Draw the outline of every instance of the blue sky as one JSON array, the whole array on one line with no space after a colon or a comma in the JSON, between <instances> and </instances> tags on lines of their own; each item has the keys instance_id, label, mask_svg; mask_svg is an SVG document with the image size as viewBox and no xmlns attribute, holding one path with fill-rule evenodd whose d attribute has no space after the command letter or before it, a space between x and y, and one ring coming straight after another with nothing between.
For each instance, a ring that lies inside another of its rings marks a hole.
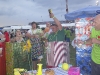
<instances>
[{"instance_id":1,"label":"blue sky","mask_svg":"<svg viewBox=\"0 0 100 75\"><path fill-rule=\"evenodd\" d=\"M37 22L42 21L51 21L53 20L49 18L48 9L51 8L55 15L59 20L65 20L64 15L65 13L66 15L66 1L64 0L0 0L0 26L15 25L26 25L30 22L35 21ZM69 0L68 3L69 12L73 12L72 11L86 7L90 5L94 6L95 4L96 6L96 0ZM97 0L99 1L100 1L100 0Z\"/></svg>"}]
</instances>

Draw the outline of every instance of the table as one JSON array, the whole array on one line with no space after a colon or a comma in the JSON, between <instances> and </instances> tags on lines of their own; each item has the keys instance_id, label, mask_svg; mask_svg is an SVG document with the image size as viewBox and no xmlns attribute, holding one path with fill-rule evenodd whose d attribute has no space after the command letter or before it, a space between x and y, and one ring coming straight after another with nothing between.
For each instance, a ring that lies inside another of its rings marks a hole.
<instances>
[{"instance_id":1,"label":"table","mask_svg":"<svg viewBox=\"0 0 100 75\"><path fill-rule=\"evenodd\" d=\"M68 75L68 72L63 70L60 68L51 68L55 71L55 75ZM37 71L35 70L31 71L28 71L28 73L35 73L35 75ZM43 75L45 75L45 70L47 69L43 69L42 73L43 71Z\"/></svg>"},{"instance_id":2,"label":"table","mask_svg":"<svg viewBox=\"0 0 100 75\"><path fill-rule=\"evenodd\" d=\"M55 71L55 75L68 75L68 71L64 71L63 69L56 67L58 68L50 68L53 69ZM31 70L33 71L29 71L26 73L33 74L31 73L36 74L37 71L35 70ZM45 70L47 69L43 69L43 75L45 75ZM80 75L82 75L81 73Z\"/></svg>"}]
</instances>

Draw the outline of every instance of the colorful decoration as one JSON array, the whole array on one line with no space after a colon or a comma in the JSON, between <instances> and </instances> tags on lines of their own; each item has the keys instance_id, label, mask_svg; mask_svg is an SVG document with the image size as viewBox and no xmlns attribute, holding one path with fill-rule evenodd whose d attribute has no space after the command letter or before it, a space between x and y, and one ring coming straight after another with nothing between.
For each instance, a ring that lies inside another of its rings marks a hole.
<instances>
[{"instance_id":1,"label":"colorful decoration","mask_svg":"<svg viewBox=\"0 0 100 75\"><path fill-rule=\"evenodd\" d=\"M23 68L29 70L31 67L31 56L30 52L24 51L23 53L23 47L25 44L25 42L20 42L22 43L13 43L13 47L14 55L13 62L14 60L14 68Z\"/></svg>"},{"instance_id":2,"label":"colorful decoration","mask_svg":"<svg viewBox=\"0 0 100 75\"><path fill-rule=\"evenodd\" d=\"M26 44L27 45L23 46L23 51L25 51L25 50L29 52L30 52L31 46L32 48L30 40L27 40Z\"/></svg>"},{"instance_id":3,"label":"colorful decoration","mask_svg":"<svg viewBox=\"0 0 100 75\"><path fill-rule=\"evenodd\" d=\"M7 75L14 75L14 67L16 69L21 68L19 69L23 68L29 70L31 69L31 59L30 61L31 57L30 59L31 55L30 57L30 52L24 51L23 53L23 47L25 44L25 42L19 43L15 43L17 42L13 43L6 43L6 52L7 50L6 55L6 64L7 68L6 72L7 70ZM18 75L18 72L17 73Z\"/></svg>"},{"instance_id":4,"label":"colorful decoration","mask_svg":"<svg viewBox=\"0 0 100 75\"><path fill-rule=\"evenodd\" d=\"M91 66L90 68L91 64L90 62L91 60L91 54L90 56L92 49L92 44L82 45L83 44L77 45L75 43L76 49L76 63L79 68L80 66L80 72L84 75L90 75L91 71ZM89 39L91 32L92 26L90 22L93 18L82 18L80 19L76 19L76 26L75 33L76 37L74 41L77 42L79 40L85 41L85 40Z\"/></svg>"},{"instance_id":5,"label":"colorful decoration","mask_svg":"<svg viewBox=\"0 0 100 75\"><path fill-rule=\"evenodd\" d=\"M16 68L14 70L14 75L22 75L23 74L24 75L25 71L26 72L28 71L26 69Z\"/></svg>"},{"instance_id":6,"label":"colorful decoration","mask_svg":"<svg viewBox=\"0 0 100 75\"><path fill-rule=\"evenodd\" d=\"M68 75L80 75L80 68L78 67L70 67L68 71Z\"/></svg>"},{"instance_id":7,"label":"colorful decoration","mask_svg":"<svg viewBox=\"0 0 100 75\"><path fill-rule=\"evenodd\" d=\"M13 57L14 59L13 54L14 53L12 47L13 49L12 44L13 43L6 43L6 69L7 75L14 75L13 70L14 66Z\"/></svg>"},{"instance_id":8,"label":"colorful decoration","mask_svg":"<svg viewBox=\"0 0 100 75\"><path fill-rule=\"evenodd\" d=\"M32 32L34 34L38 34L38 35L44 32L40 29L37 29Z\"/></svg>"}]
</instances>

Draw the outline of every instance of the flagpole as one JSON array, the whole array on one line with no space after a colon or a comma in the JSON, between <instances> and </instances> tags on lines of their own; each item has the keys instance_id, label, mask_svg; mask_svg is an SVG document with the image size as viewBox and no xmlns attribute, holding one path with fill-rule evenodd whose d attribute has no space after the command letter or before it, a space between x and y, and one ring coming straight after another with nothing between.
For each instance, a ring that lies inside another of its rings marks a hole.
<instances>
[{"instance_id":1,"label":"flagpole","mask_svg":"<svg viewBox=\"0 0 100 75\"><path fill-rule=\"evenodd\" d=\"M66 0L66 13L68 13L68 0Z\"/></svg>"},{"instance_id":2,"label":"flagpole","mask_svg":"<svg viewBox=\"0 0 100 75\"><path fill-rule=\"evenodd\" d=\"M43 23L43 19L41 15L41 17Z\"/></svg>"}]
</instances>

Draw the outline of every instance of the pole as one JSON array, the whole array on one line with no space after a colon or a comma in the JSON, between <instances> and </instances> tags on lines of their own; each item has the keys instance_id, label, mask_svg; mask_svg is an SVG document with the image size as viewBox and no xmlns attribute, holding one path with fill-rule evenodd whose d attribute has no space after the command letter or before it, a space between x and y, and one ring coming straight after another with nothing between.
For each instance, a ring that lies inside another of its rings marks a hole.
<instances>
[{"instance_id":1,"label":"pole","mask_svg":"<svg viewBox=\"0 0 100 75\"><path fill-rule=\"evenodd\" d=\"M66 0L66 11L68 14L68 0Z\"/></svg>"},{"instance_id":2,"label":"pole","mask_svg":"<svg viewBox=\"0 0 100 75\"><path fill-rule=\"evenodd\" d=\"M43 19L41 15L41 17L43 23Z\"/></svg>"}]
</instances>

